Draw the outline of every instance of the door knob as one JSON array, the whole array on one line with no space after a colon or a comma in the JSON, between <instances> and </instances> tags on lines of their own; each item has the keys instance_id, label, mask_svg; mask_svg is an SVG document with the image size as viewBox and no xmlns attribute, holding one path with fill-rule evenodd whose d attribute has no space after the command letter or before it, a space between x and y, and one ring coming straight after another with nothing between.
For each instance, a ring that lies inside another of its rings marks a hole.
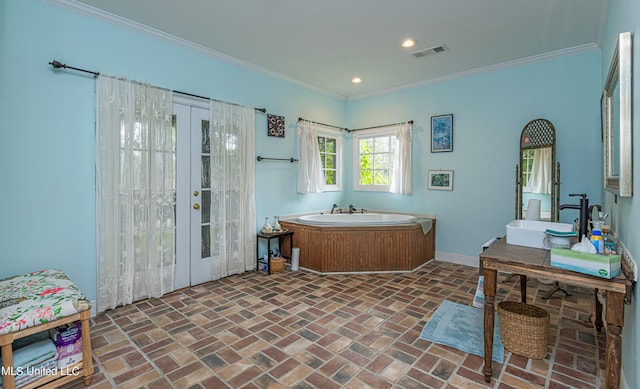
<instances>
[{"instance_id":1,"label":"door knob","mask_svg":"<svg viewBox=\"0 0 640 389\"><path fill-rule=\"evenodd\" d=\"M193 196L196 197L199 195L199 190L198 192L197 190L193 192Z\"/></svg>"},{"instance_id":2,"label":"door knob","mask_svg":"<svg viewBox=\"0 0 640 389\"><path fill-rule=\"evenodd\" d=\"M201 207L200 206L198 203L194 203L196 204L193 204L193 208L196 210L197 210Z\"/></svg>"}]
</instances>

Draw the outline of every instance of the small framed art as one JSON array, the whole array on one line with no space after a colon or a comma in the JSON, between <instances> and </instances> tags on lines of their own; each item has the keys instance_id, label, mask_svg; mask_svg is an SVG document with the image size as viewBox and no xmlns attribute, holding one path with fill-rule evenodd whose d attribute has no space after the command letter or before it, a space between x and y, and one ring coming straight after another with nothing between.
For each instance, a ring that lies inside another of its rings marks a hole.
<instances>
[{"instance_id":1,"label":"small framed art","mask_svg":"<svg viewBox=\"0 0 640 389\"><path fill-rule=\"evenodd\" d=\"M428 189L439 190L453 190L453 170L428 170Z\"/></svg>"},{"instance_id":2,"label":"small framed art","mask_svg":"<svg viewBox=\"0 0 640 389\"><path fill-rule=\"evenodd\" d=\"M446 114L448 115L432 116L431 119L431 152L449 152L453 150L453 114Z\"/></svg>"},{"instance_id":3,"label":"small framed art","mask_svg":"<svg viewBox=\"0 0 640 389\"><path fill-rule=\"evenodd\" d=\"M282 116L267 114L268 130L267 136L270 136L284 138L285 136L285 118Z\"/></svg>"}]
</instances>

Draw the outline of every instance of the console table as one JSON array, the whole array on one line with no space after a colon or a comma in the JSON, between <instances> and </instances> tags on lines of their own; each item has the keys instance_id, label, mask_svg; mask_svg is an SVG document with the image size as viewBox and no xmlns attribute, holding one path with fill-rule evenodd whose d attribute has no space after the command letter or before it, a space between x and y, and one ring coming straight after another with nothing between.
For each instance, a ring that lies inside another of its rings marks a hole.
<instances>
[{"instance_id":1,"label":"console table","mask_svg":"<svg viewBox=\"0 0 640 389\"><path fill-rule=\"evenodd\" d=\"M492 374L492 355L494 324L494 303L496 292L496 280L498 270L520 275L521 298L522 302L526 302L526 277L545 279L596 289L595 304L596 304L595 325L599 332L602 328L602 305L598 299L597 290L606 291L606 309L605 313L606 329L606 388L619 388L621 365L621 334L624 322L624 301L627 288L632 283L622 274L614 279L606 279L550 266L550 252L546 250L506 244L506 239L500 239L479 255L483 271L485 300L484 311L484 366L483 370L485 382L490 382Z\"/></svg>"}]
</instances>

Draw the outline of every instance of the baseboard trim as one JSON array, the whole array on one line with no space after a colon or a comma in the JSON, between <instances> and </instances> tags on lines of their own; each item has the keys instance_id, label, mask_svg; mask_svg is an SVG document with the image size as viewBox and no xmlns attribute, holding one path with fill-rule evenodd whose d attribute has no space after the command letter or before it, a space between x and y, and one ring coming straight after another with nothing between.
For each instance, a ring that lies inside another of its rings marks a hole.
<instances>
[{"instance_id":1,"label":"baseboard trim","mask_svg":"<svg viewBox=\"0 0 640 389\"><path fill-rule=\"evenodd\" d=\"M477 268L479 267L479 257L476 257L447 252L437 251L436 252L435 260L445 262L469 266Z\"/></svg>"}]
</instances>

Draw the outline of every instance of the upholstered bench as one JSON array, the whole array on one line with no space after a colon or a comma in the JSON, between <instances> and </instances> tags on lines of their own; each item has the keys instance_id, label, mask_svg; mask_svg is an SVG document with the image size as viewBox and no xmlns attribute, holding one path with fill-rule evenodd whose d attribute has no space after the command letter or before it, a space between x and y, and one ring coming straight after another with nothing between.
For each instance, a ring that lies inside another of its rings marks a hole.
<instances>
[{"instance_id":1,"label":"upholstered bench","mask_svg":"<svg viewBox=\"0 0 640 389\"><path fill-rule=\"evenodd\" d=\"M94 369L92 362L89 322L91 304L73 282L61 270L43 270L0 280L0 341L2 364L2 389L14 389L16 384L16 374L25 372L15 370L13 344L16 340L73 322L80 321L82 342L82 361L74 365L59 369L55 367L39 371L41 376L35 381L25 384L24 388L39 387L47 387L54 388L83 376L85 385L90 385Z\"/></svg>"}]
</instances>

